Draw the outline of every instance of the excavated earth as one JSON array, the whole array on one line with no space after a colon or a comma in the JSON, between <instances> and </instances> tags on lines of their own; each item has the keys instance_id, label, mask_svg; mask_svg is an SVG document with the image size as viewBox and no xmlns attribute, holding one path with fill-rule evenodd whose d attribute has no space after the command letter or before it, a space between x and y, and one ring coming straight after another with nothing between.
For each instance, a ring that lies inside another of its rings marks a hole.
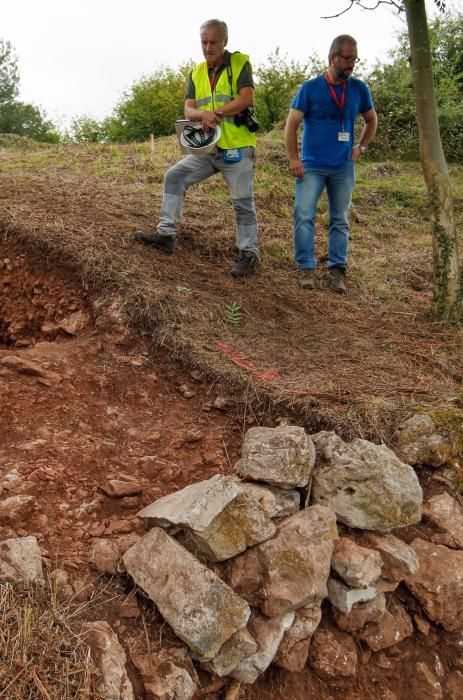
<instances>
[{"instance_id":1,"label":"excavated earth","mask_svg":"<svg viewBox=\"0 0 463 700\"><path fill-rule=\"evenodd\" d=\"M5 494L23 493L35 496L37 506L22 520L0 529L0 539L35 534L50 568L63 568L74 577L89 576L88 554L93 539L142 531L136 511L156 498L217 473L230 473L240 452L243 434L255 419L236 410L235 397L196 370L183 369L160 347L152 348L145 338L129 333L109 298L91 298L76 275L55 261L36 258L6 240L0 246L0 270L2 289L0 300L0 383L1 395L0 450L0 476L10 475L12 481ZM322 681L307 667L300 675L272 668L254 686L242 687L240 698L258 699L341 698L348 700L372 698L407 700L418 696L413 677L417 662L424 661L442 682L446 673L463 667L462 636L449 635L432 626L426 635L417 630L412 638L375 655L359 645L359 670L355 680ZM127 651L145 643L146 629L155 644L169 638L170 633L148 601L139 601L145 612L142 620L121 618L118 605L130 588L124 577L98 578L92 573L96 586L105 588L97 608L89 613L95 619L105 619L114 627ZM111 478L136 480L143 488L140 496L108 498L102 489ZM200 672L202 688L197 697L223 698L226 688L213 683L208 675ZM421 611L404 587L397 592L412 614ZM145 697L134 670L130 669L138 699ZM276 425L278 414L260 417L265 425ZM321 625L331 625L328 608ZM15 367L11 355L25 362Z\"/></svg>"}]
</instances>

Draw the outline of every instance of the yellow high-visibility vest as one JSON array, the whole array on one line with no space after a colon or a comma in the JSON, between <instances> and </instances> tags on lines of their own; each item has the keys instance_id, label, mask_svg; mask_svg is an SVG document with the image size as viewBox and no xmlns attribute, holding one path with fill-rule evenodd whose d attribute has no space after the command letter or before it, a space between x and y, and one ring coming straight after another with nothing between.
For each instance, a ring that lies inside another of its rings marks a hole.
<instances>
[{"instance_id":1,"label":"yellow high-visibility vest","mask_svg":"<svg viewBox=\"0 0 463 700\"><path fill-rule=\"evenodd\" d=\"M222 71L217 82L211 91L207 62L203 62L196 65L192 72L192 80L195 87L195 101L198 109L211 111L228 103L238 95L236 80L245 64L250 59L247 55L237 52L230 55L232 84L230 86L229 73L226 66ZM237 127L234 123L234 116L224 116L221 122L221 136L217 145L224 149L232 149L256 145L256 136L243 125Z\"/></svg>"}]
</instances>

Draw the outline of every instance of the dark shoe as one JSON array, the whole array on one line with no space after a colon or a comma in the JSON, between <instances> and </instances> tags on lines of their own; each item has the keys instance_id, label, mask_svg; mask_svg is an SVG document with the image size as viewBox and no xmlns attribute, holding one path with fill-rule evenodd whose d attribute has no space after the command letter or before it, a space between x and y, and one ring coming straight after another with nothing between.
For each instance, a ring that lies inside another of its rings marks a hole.
<instances>
[{"instance_id":1,"label":"dark shoe","mask_svg":"<svg viewBox=\"0 0 463 700\"><path fill-rule=\"evenodd\" d=\"M347 290L345 282L345 277L346 273L344 268L340 267L333 267L328 269L329 277L329 286L331 290L337 293L342 294L346 294Z\"/></svg>"},{"instance_id":2,"label":"dark shoe","mask_svg":"<svg viewBox=\"0 0 463 700\"><path fill-rule=\"evenodd\" d=\"M315 269L299 269L298 273L299 275L299 285L302 289L306 289L313 290L315 287Z\"/></svg>"},{"instance_id":3,"label":"dark shoe","mask_svg":"<svg viewBox=\"0 0 463 700\"><path fill-rule=\"evenodd\" d=\"M137 231L135 234L135 240L142 243L153 247L167 254L172 254L174 251L174 236L163 235L156 233L146 233L142 231Z\"/></svg>"},{"instance_id":4,"label":"dark shoe","mask_svg":"<svg viewBox=\"0 0 463 700\"><path fill-rule=\"evenodd\" d=\"M236 278L240 278L245 277L253 273L256 266L258 262L258 258L254 253L247 251L242 251L237 262L230 271L231 275Z\"/></svg>"}]
</instances>

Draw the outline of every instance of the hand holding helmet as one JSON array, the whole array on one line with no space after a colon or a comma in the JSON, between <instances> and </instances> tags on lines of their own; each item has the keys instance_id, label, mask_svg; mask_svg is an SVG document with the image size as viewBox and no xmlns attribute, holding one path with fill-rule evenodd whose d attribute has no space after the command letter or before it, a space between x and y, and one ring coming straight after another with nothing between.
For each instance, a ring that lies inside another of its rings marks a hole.
<instances>
[{"instance_id":1,"label":"hand holding helmet","mask_svg":"<svg viewBox=\"0 0 463 700\"><path fill-rule=\"evenodd\" d=\"M220 121L220 117L211 111L204 111L201 121L203 129L206 131L213 128L218 125Z\"/></svg>"}]
</instances>

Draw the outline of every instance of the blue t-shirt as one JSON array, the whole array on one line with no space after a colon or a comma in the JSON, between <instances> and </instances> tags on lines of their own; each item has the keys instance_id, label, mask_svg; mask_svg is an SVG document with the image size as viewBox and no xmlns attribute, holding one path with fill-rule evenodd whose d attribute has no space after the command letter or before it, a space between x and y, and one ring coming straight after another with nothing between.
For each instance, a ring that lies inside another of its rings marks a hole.
<instances>
[{"instance_id":1,"label":"blue t-shirt","mask_svg":"<svg viewBox=\"0 0 463 700\"><path fill-rule=\"evenodd\" d=\"M324 75L305 81L294 98L291 107L304 113L303 121L302 160L303 165L307 167L332 168L338 167L350 158L354 142L354 127L357 116L364 113L373 108L373 101L368 87L362 80L352 77L347 80L343 111L334 100ZM333 86L339 102L341 102L343 86L339 84ZM349 141L339 141L339 134L342 130L349 134Z\"/></svg>"}]
</instances>

